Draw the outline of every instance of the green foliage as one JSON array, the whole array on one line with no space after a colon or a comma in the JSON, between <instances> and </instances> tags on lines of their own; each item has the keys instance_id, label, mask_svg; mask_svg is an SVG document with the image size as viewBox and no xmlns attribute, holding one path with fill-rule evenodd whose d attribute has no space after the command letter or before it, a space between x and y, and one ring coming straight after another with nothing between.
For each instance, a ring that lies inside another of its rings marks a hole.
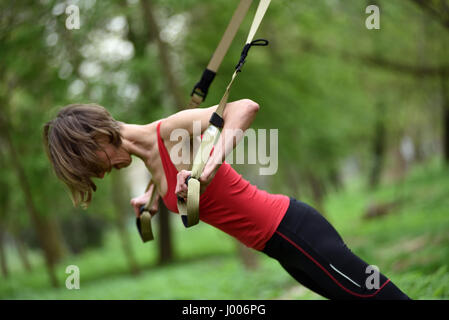
<instances>
[{"instance_id":1,"label":"green foliage","mask_svg":"<svg viewBox=\"0 0 449 320\"><path fill-rule=\"evenodd\" d=\"M324 191L338 187L332 177L338 176L350 191L331 195L325 207L331 220L368 260L381 260L398 281L414 297L447 297L447 287L442 280L446 272L440 261L447 261L445 232L447 228L446 205L447 175L434 168L413 175L406 180L372 192L364 189L375 159L373 151L377 122L384 123L386 132L383 179L394 180L398 170L398 150L404 137L410 137L421 160L441 155L441 84L438 76L416 73L417 68L436 68L449 65L447 47L449 32L440 23L412 1L376 0L381 9L381 30L366 30L365 1L282 1L273 1L256 37L267 38L271 46L252 49L231 95L231 100L251 98L262 107L252 127L279 130L279 169L276 176L267 178L268 192L280 192L317 202L311 180L320 182ZM207 297L191 288L197 283L190 279L175 293L168 291L168 280L175 282L197 268L205 272L204 283L197 285L212 297L232 296L245 298L278 297L291 282L287 277L276 278L270 273L274 266L265 260L258 275L247 274L237 284L230 281L243 271L231 254L233 243L226 240L204 241L210 234L192 238L196 252L182 241L175 242L179 258L186 259L199 255L217 253L216 248L223 246L222 257L191 263L183 270L176 266L144 272L140 280L121 275L127 268L124 257L117 258L120 244L114 231L119 211L127 215L127 223L133 223L131 211L118 209L111 199L111 178L99 181L92 205L87 211L73 210L66 187L57 180L43 151L42 125L54 117L61 106L78 102L95 102L104 106L120 121L143 124L168 116L178 108L167 94L166 77L158 59L157 47L146 26L139 1L80 1L81 27L78 31L65 28L64 4L56 0L40 1L4 1L0 3L0 120L7 119L13 144L17 150L38 214L69 226L81 225L80 219L102 221L102 227L91 231L99 237L89 237L87 231L78 239L67 231L63 240L71 251L79 252L93 244L103 244L102 250L88 250L77 258L93 285L85 297L102 297L95 280L101 274L117 274L116 280L103 279L108 292L129 293L129 297ZM191 88L198 80L220 38L236 5L236 1L158 0L153 2L157 19L172 59L175 75L187 100ZM26 212L27 204L2 132L0 139L0 227L9 235L26 234L34 236L33 224ZM217 104L238 60L255 8L253 4L213 83L204 106ZM0 295L10 297L38 297L37 288L46 287L40 257L33 252L37 268L30 274L14 275L6 284L0 283ZM363 222L359 215L371 201L388 201L397 198L407 203L397 213L375 222ZM415 254L401 253L401 246L407 242L431 244ZM137 254L139 262L154 263L155 252L147 262L146 249L135 242L132 246L146 252ZM216 292L205 290L217 274L223 275ZM355 173L345 174L345 165L355 162ZM211 264L218 270L209 276L203 264ZM62 289L57 293L66 298L80 293L71 293ZM123 186L123 197L129 197L129 186ZM46 289L42 296L53 297L54 291ZM112 238L100 242L104 231ZM154 286L154 290L142 288L141 283ZM13 248L8 239L6 249Z\"/></svg>"},{"instance_id":2,"label":"green foliage","mask_svg":"<svg viewBox=\"0 0 449 320\"><path fill-rule=\"evenodd\" d=\"M117 233L112 232L106 237L102 248L89 250L80 255L67 257L58 269L58 275L63 285L66 276L64 267L72 263L80 268L81 290L68 290L64 287L57 289L50 289L44 276L43 264L39 256L33 255L33 272L26 273L13 258L14 271L10 278L3 281L0 287L0 297L12 299L207 299L320 299L322 298L301 287L285 272L280 272L281 268L277 262L262 254L257 254L260 265L257 270L246 270L235 255L236 242L227 235L204 224L200 224L193 229L184 229L177 217L173 216L175 229L175 244L178 262L168 266L156 266L156 243L142 244L133 227L133 245L136 249L137 259L144 270L139 276L129 275L126 259L118 251L120 244ZM328 218L340 233L351 250L369 263L373 263L397 285L413 299L449 299L449 293L447 265L449 261L449 238L446 232L449 226L447 215L448 200L443 195L448 186L449 171L443 169L437 164L416 168L403 183L382 186L372 193L352 185L347 192L332 194L326 202ZM387 201L400 197L406 199L399 209L384 217L367 221L361 218L369 201Z\"/></svg>"}]
</instances>

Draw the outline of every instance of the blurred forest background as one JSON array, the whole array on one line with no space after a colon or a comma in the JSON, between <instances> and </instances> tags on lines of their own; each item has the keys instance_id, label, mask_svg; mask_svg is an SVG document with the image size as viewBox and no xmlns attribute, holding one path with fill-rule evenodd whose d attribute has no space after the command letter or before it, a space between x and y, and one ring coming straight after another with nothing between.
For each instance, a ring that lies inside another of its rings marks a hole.
<instances>
[{"instance_id":1,"label":"blurred forest background","mask_svg":"<svg viewBox=\"0 0 449 320\"><path fill-rule=\"evenodd\" d=\"M203 223L186 231L178 216L161 209L155 220L155 241L143 245L136 230L134 216L129 200L143 192L149 177L137 159L130 168L115 172L98 182L98 189L88 210L73 209L66 187L58 181L51 169L42 145L42 126L66 104L94 102L105 106L117 120L139 124L148 123L182 109L219 41L239 1L153 0L104 1L0 0L0 299L321 299L298 284L274 261L242 246L229 236ZM449 0L308 0L294 1L278 0L272 2L256 36L270 40L270 46L251 50L248 60L231 93L231 100L250 98L262 106L252 127L279 130L279 169L275 176L257 175L258 165L241 166L237 170L262 189L295 197L318 208L337 229L351 249L369 263L375 264L413 299L449 299ZM254 1L212 85L203 107L217 104L239 58L256 6ZM70 4L78 5L80 12L80 30L67 30L65 8ZM377 5L380 9L380 30L368 30L365 25L367 5ZM69 264L80 268L80 290L68 290L65 285Z\"/></svg>"}]
</instances>

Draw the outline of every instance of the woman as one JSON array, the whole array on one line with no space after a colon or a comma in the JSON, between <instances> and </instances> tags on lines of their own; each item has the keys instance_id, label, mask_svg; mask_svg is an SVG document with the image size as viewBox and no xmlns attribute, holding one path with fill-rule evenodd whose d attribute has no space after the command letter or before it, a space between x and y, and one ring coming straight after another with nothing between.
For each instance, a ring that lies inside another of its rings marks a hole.
<instances>
[{"instance_id":1,"label":"woman","mask_svg":"<svg viewBox=\"0 0 449 320\"><path fill-rule=\"evenodd\" d=\"M262 252L277 260L292 277L311 290L329 299L410 299L381 273L367 272L369 266L349 250L335 229L313 208L295 199L279 194L270 194L252 185L223 160L232 150L240 137L230 137L222 133L201 176L200 219L231 235L249 247ZM80 104L64 107L55 119L47 123L44 128L44 142L48 156L58 177L67 184L71 192L74 205L80 204L87 207L96 188L91 178L103 178L106 172L127 167L131 162L131 155L137 156L143 161L150 172L158 194L170 211L177 212L177 196L185 198L187 189L185 181L189 173L187 164L173 164L169 153L178 141L170 141L170 135L174 129L186 129L192 140L194 121L200 121L202 133L208 126L209 120L217 106L181 111L166 118L146 125L127 124L114 120L103 107L91 104L85 105ZM223 115L224 123L223 130L232 129L226 132L244 132L251 124L259 108L258 103L245 99L228 104ZM148 201L151 187L147 193L130 201L138 216L140 206ZM157 207L152 207L152 213L157 212Z\"/></svg>"}]
</instances>

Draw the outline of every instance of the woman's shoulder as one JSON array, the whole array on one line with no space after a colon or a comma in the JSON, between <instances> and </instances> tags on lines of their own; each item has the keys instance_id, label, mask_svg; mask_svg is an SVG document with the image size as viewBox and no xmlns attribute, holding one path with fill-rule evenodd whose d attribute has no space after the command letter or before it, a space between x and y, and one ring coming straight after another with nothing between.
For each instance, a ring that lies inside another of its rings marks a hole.
<instances>
[{"instance_id":1,"label":"woman's shoulder","mask_svg":"<svg viewBox=\"0 0 449 320\"><path fill-rule=\"evenodd\" d=\"M148 134L153 138L157 137L158 133L158 130L160 130L160 134L163 139L165 139L166 138L165 133L166 135L166 131L163 125L163 123L165 119L159 119L144 125L145 127L146 134Z\"/></svg>"},{"instance_id":2,"label":"woman's shoulder","mask_svg":"<svg viewBox=\"0 0 449 320\"><path fill-rule=\"evenodd\" d=\"M153 132L162 138L162 140L166 140L169 139L170 135L170 129L168 125L167 127L167 118L162 118L155 121L150 124Z\"/></svg>"}]
</instances>

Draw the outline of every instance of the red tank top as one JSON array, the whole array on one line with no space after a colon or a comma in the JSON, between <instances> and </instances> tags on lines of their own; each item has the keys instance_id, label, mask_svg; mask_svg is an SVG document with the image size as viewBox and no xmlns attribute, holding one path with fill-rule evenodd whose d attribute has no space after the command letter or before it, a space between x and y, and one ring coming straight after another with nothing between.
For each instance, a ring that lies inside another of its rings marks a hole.
<instances>
[{"instance_id":1,"label":"red tank top","mask_svg":"<svg viewBox=\"0 0 449 320\"><path fill-rule=\"evenodd\" d=\"M289 197L279 194L271 194L252 185L239 174L228 163L223 162L210 183L200 197L200 220L217 228L236 238L247 246L262 251L267 241L271 238L285 214L290 202ZM158 147L167 182L167 192L163 198L164 203L170 211L178 213L177 202L177 197L175 193L178 172L171 159L160 135L160 129L161 121L157 126Z\"/></svg>"}]
</instances>

